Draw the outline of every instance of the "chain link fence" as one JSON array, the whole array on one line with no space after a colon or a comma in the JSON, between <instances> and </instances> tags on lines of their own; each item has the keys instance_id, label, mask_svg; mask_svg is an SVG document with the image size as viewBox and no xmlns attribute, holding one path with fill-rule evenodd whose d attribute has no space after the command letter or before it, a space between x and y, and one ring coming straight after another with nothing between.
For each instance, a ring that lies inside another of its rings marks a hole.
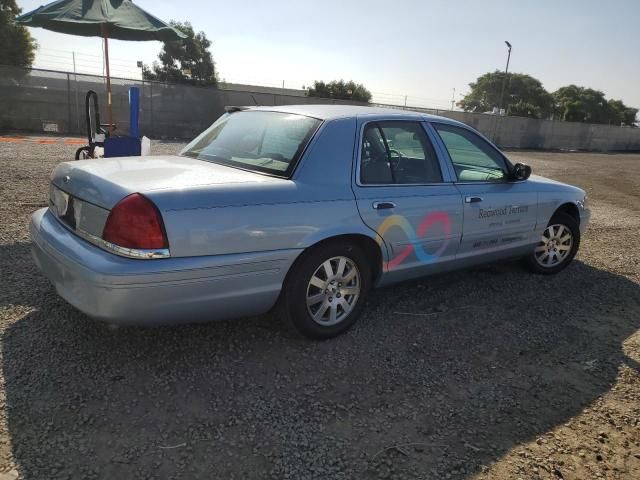
<instances>
[{"instance_id":1,"label":"chain link fence","mask_svg":"<svg viewBox=\"0 0 640 480\"><path fill-rule=\"evenodd\" d=\"M131 86L140 87L140 133L155 138L192 138L212 124L224 111L224 107L230 105L282 105L308 103L354 103L286 94L170 84L130 79L111 78L113 118L117 127L116 133L129 133L129 108L128 91ZM107 123L105 79L101 76L37 69L26 70L14 67L0 66L0 130L46 131L68 134L86 135L85 96L87 91L94 90L98 94L101 123Z\"/></svg>"},{"instance_id":2,"label":"chain link fence","mask_svg":"<svg viewBox=\"0 0 640 480\"><path fill-rule=\"evenodd\" d=\"M310 104L329 103L356 104L351 102L295 95L293 91L278 93L276 89L245 86L240 89L221 89L116 78L112 78L113 119L119 133L129 133L129 112L128 91L131 86L140 87L140 133L155 138L192 138L212 124L224 111L225 106ZM101 76L37 69L26 70L14 67L0 66L0 129L86 135L85 96L88 89L98 92L102 124L107 122L105 79ZM640 151L640 128L624 127L500 116L453 111L378 104L372 106L410 110L449 117L474 127L503 148L617 151Z\"/></svg>"}]
</instances>

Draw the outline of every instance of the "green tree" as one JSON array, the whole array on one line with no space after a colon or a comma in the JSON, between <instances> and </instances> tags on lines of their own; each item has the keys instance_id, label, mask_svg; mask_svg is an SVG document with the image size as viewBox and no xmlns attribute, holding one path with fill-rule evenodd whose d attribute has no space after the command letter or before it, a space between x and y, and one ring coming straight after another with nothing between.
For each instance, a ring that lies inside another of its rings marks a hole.
<instances>
[{"instance_id":1,"label":"green tree","mask_svg":"<svg viewBox=\"0 0 640 480\"><path fill-rule=\"evenodd\" d=\"M619 125L623 124L634 125L638 109L627 107L621 100L606 100L604 92L574 85L558 88L553 94L554 102L554 111L556 116L561 119L567 121Z\"/></svg>"},{"instance_id":2,"label":"green tree","mask_svg":"<svg viewBox=\"0 0 640 480\"><path fill-rule=\"evenodd\" d=\"M617 125L622 124L630 126L634 126L636 121L637 114L639 110L636 108L629 107L624 104L621 100L616 100L610 99L608 101L609 107L612 117L612 123Z\"/></svg>"},{"instance_id":3,"label":"green tree","mask_svg":"<svg viewBox=\"0 0 640 480\"><path fill-rule=\"evenodd\" d=\"M187 38L174 42L165 42L158 56L160 62L154 62L151 68L143 65L143 78L150 80L154 80L172 83L180 83L196 85L209 85L216 86L218 81L215 65L209 49L211 42L202 31L195 33L192 26L189 22L183 22L170 21L171 25L185 34Z\"/></svg>"},{"instance_id":4,"label":"green tree","mask_svg":"<svg viewBox=\"0 0 640 480\"><path fill-rule=\"evenodd\" d=\"M507 115L514 116L537 118L543 118L547 116L548 112L547 109L543 115L542 110L539 106L534 105L523 100L519 100L515 103L508 104L507 111Z\"/></svg>"},{"instance_id":5,"label":"green tree","mask_svg":"<svg viewBox=\"0 0 640 480\"><path fill-rule=\"evenodd\" d=\"M350 100L368 103L371 99L372 96L370 91L361 84L357 84L352 81L346 82L343 80L326 83L322 81L314 81L314 86L309 88L308 93L309 97L316 97L337 99L346 100Z\"/></svg>"},{"instance_id":6,"label":"green tree","mask_svg":"<svg viewBox=\"0 0 640 480\"><path fill-rule=\"evenodd\" d=\"M501 71L487 73L481 76L474 82L469 84L471 90L458 104L464 111L479 112L492 111L494 107L499 107L503 81L506 81L503 104L507 114L537 118L545 118L551 115L553 104L553 98L545 89L540 81L526 74L514 73L505 73Z\"/></svg>"},{"instance_id":7,"label":"green tree","mask_svg":"<svg viewBox=\"0 0 640 480\"><path fill-rule=\"evenodd\" d=\"M37 47L37 43L31 36L27 29L23 26L15 23L15 17L21 13L21 8L18 7L15 0L0 0L0 65L7 65L30 68L34 60Z\"/></svg>"}]
</instances>

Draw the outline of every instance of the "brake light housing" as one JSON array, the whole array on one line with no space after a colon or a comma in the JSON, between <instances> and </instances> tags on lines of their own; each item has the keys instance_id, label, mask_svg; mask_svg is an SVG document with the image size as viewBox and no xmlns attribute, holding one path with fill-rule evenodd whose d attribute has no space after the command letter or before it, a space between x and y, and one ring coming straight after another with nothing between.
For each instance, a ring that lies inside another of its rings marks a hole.
<instances>
[{"instance_id":1,"label":"brake light housing","mask_svg":"<svg viewBox=\"0 0 640 480\"><path fill-rule=\"evenodd\" d=\"M169 256L169 245L161 213L153 202L140 193L133 193L119 201L111 210L104 227L102 238L106 248L120 255L136 258L161 258Z\"/></svg>"}]
</instances>

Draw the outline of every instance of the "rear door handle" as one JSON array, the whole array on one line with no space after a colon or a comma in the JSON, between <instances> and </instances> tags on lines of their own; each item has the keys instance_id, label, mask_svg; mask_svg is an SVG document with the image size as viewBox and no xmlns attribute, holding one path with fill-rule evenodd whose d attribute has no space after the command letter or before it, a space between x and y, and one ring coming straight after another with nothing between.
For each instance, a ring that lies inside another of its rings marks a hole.
<instances>
[{"instance_id":1,"label":"rear door handle","mask_svg":"<svg viewBox=\"0 0 640 480\"><path fill-rule=\"evenodd\" d=\"M376 201L374 202L373 203L373 208L376 209L391 209L396 207L396 205L394 202L386 201Z\"/></svg>"},{"instance_id":2,"label":"rear door handle","mask_svg":"<svg viewBox=\"0 0 640 480\"><path fill-rule=\"evenodd\" d=\"M465 203L475 203L482 202L483 200L483 198L479 196L466 196L465 199Z\"/></svg>"}]
</instances>

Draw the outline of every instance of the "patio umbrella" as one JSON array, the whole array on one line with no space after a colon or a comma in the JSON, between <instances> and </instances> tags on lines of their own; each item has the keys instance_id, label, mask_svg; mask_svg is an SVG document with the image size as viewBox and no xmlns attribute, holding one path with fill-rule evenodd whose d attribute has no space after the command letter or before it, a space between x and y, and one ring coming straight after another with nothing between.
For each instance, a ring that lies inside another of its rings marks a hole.
<instances>
[{"instance_id":1,"label":"patio umbrella","mask_svg":"<svg viewBox=\"0 0 640 480\"><path fill-rule=\"evenodd\" d=\"M109 132L112 132L112 113L111 90L108 49L108 39L143 41L154 40L168 42L187 38L184 34L137 6L131 0L58 0L15 18L17 22L30 27L38 27L57 32L83 36L95 36L103 38L104 44L104 59L106 68Z\"/></svg>"}]
</instances>

